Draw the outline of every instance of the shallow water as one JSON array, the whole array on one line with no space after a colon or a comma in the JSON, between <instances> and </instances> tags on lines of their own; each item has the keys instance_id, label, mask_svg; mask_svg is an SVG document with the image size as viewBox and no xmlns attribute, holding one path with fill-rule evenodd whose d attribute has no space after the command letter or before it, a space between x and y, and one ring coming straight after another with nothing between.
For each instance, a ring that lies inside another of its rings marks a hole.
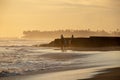
<instances>
[{"instance_id":1,"label":"shallow water","mask_svg":"<svg viewBox=\"0 0 120 80\"><path fill-rule=\"evenodd\" d=\"M7 78L9 77L3 78L0 79L1 80L73 80L82 79L89 78L94 75L98 73L93 73L94 70L94 72L97 71L97 67L96 69L94 68L95 69L91 68L88 68L90 69L86 69L74 70L67 71L57 72L51 73L41 74L33 75L23 76L11 77Z\"/></svg>"}]
</instances>

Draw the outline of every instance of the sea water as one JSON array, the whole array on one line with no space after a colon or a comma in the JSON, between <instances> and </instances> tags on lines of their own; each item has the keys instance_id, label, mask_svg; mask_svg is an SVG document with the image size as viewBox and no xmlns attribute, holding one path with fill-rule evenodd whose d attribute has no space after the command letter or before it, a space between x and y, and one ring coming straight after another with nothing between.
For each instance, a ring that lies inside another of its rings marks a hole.
<instances>
[{"instance_id":1,"label":"sea water","mask_svg":"<svg viewBox=\"0 0 120 80\"><path fill-rule=\"evenodd\" d=\"M66 67L65 68L73 67L88 69L89 72L90 73L93 68L103 67L108 67L112 66L116 67L120 67L120 51L77 51L67 50L66 52L62 52L59 48L41 47L35 47L31 45L33 45L45 43L47 43L47 40L46 42L44 41L26 40L1 40L0 43L0 72L5 71L9 73L22 74L27 73L25 72L30 72L35 71L49 69L62 68ZM74 56L76 57L74 58L72 58L67 60L67 56L66 55L66 60L58 60L50 58L43 57L41 56L47 54L60 54L64 55L65 54ZM44 79L41 79L40 80L44 80L46 78L42 77L40 77ZM27 80L30 78L26 79L27 78L23 79L21 80ZM84 76L85 74L85 70L83 70ZM78 57L77 58L76 55L79 56L81 57ZM88 75L86 71L86 76ZM1 77L0 80L3 80ZM15 80L19 80L21 79L17 79ZM55 79L53 80L57 80L59 79ZM92 69L90 69L88 68L92 68ZM35 79L38 80L40 79ZM71 73L70 75L72 75ZM49 78L47 79L49 80Z\"/></svg>"}]
</instances>

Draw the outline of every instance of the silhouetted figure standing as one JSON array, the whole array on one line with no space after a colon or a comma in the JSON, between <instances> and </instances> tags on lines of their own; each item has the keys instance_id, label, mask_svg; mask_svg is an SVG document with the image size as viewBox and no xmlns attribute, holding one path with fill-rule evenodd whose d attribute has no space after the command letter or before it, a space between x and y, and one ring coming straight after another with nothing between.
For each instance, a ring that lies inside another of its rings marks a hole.
<instances>
[{"instance_id":1,"label":"silhouetted figure standing","mask_svg":"<svg viewBox=\"0 0 120 80\"><path fill-rule=\"evenodd\" d=\"M69 47L72 47L73 39L74 39L74 35L72 35L69 41Z\"/></svg>"},{"instance_id":2,"label":"silhouetted figure standing","mask_svg":"<svg viewBox=\"0 0 120 80\"><path fill-rule=\"evenodd\" d=\"M72 45L74 37L74 35L72 35L71 40L71 45Z\"/></svg>"},{"instance_id":3,"label":"silhouetted figure standing","mask_svg":"<svg viewBox=\"0 0 120 80\"><path fill-rule=\"evenodd\" d=\"M65 49L64 50L66 42L63 35L61 35L61 50L64 51Z\"/></svg>"}]
</instances>

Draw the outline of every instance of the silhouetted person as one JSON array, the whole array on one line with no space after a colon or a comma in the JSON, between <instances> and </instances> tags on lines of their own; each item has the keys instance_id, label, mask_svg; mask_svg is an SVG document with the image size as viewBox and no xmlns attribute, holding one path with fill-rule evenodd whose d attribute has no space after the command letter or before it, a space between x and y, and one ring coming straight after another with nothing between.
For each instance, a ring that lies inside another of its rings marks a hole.
<instances>
[{"instance_id":1,"label":"silhouetted person","mask_svg":"<svg viewBox=\"0 0 120 80\"><path fill-rule=\"evenodd\" d=\"M71 44L72 44L74 37L74 35L72 35L71 40Z\"/></svg>"},{"instance_id":2,"label":"silhouetted person","mask_svg":"<svg viewBox=\"0 0 120 80\"><path fill-rule=\"evenodd\" d=\"M74 36L75 35L72 35L70 40L69 41L69 47L71 47L73 42Z\"/></svg>"},{"instance_id":3,"label":"silhouetted person","mask_svg":"<svg viewBox=\"0 0 120 80\"><path fill-rule=\"evenodd\" d=\"M64 50L66 43L65 39L63 35L61 35L61 50L64 51Z\"/></svg>"}]
</instances>

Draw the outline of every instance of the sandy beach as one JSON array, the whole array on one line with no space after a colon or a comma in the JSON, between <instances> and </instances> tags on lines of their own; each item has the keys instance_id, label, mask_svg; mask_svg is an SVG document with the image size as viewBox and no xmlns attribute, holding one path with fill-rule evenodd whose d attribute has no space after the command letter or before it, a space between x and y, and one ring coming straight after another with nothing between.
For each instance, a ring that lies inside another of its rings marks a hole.
<instances>
[{"instance_id":1,"label":"sandy beach","mask_svg":"<svg viewBox=\"0 0 120 80\"><path fill-rule=\"evenodd\" d=\"M99 74L97 75L92 78L86 79L82 79L84 80L120 80L120 67L116 68L107 69L100 72L105 72L101 74ZM81 79L77 79L80 80L81 80Z\"/></svg>"}]
</instances>

